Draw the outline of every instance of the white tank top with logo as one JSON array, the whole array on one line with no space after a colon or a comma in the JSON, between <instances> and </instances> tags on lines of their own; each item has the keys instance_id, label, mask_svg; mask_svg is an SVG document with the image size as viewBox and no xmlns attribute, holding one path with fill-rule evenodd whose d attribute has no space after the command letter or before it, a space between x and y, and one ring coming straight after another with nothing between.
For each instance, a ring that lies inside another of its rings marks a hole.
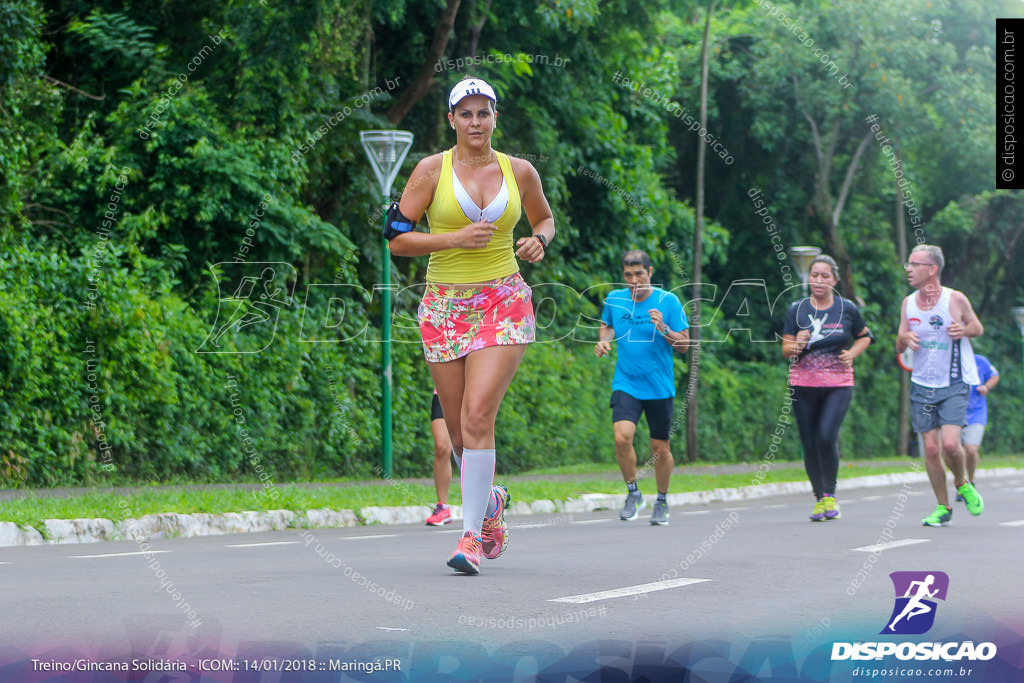
<instances>
[{"instance_id":1,"label":"white tank top with logo","mask_svg":"<svg viewBox=\"0 0 1024 683\"><path fill-rule=\"evenodd\" d=\"M917 296L916 292L907 297L906 313L910 330L916 333L921 342L920 347L914 352L912 382L925 387L944 388L960 382L972 385L980 384L973 350L969 339L965 337L954 341L946 329L953 321L949 308L950 301L953 290L943 286L937 305L923 312L916 303Z\"/></svg>"}]
</instances>

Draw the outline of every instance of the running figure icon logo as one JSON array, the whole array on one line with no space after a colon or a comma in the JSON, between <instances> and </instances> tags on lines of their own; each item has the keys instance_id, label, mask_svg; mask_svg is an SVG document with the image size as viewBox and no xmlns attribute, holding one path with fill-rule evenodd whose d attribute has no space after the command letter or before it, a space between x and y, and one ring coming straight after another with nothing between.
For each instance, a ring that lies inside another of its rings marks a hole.
<instances>
[{"instance_id":1,"label":"running figure icon logo","mask_svg":"<svg viewBox=\"0 0 1024 683\"><path fill-rule=\"evenodd\" d=\"M948 575L940 571L915 572L914 571L892 572L889 576L893 582L896 596L893 610L886 627L879 633L908 635L925 633L932 627L936 614L937 605L936 600L945 601L949 584Z\"/></svg>"},{"instance_id":2,"label":"running figure icon logo","mask_svg":"<svg viewBox=\"0 0 1024 683\"><path fill-rule=\"evenodd\" d=\"M266 349L274 338L281 309L290 307L292 291L297 280L294 266L281 262L256 262L252 263L224 262L210 267L218 287L219 306L216 318L206 339L196 350L197 353L258 353ZM233 341L226 345L227 338Z\"/></svg>"},{"instance_id":3,"label":"running figure icon logo","mask_svg":"<svg viewBox=\"0 0 1024 683\"><path fill-rule=\"evenodd\" d=\"M818 341L824 338L824 336L821 331L824 324L828 319L828 314L826 314L821 318L816 318L812 315L808 314L809 323L812 330L810 338L807 345L809 347Z\"/></svg>"}]
</instances>

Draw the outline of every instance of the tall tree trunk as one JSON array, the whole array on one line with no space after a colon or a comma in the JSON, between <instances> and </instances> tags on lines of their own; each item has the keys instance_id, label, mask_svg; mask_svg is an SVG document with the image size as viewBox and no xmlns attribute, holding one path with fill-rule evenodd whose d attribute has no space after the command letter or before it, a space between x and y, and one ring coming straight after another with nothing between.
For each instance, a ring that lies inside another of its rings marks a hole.
<instances>
[{"instance_id":1,"label":"tall tree trunk","mask_svg":"<svg viewBox=\"0 0 1024 683\"><path fill-rule=\"evenodd\" d=\"M836 259L841 274L840 289L843 297L857 301L851 259L839 232L840 219L852 186L853 179L872 134L870 129L860 141L848 166L837 197L833 200L831 183L835 150L840 136L840 121L836 119L824 140L815 120L800 104L799 84L794 75L793 81L795 97L803 115L808 122L812 133L812 142L817 162L812 199L809 208L821 227L826 251Z\"/></svg>"},{"instance_id":2,"label":"tall tree trunk","mask_svg":"<svg viewBox=\"0 0 1024 683\"><path fill-rule=\"evenodd\" d=\"M471 58L475 58L477 53L479 38L488 17L492 0L486 0L478 16L476 12L476 0L470 0L469 11L470 21L470 41L467 56Z\"/></svg>"},{"instance_id":3,"label":"tall tree trunk","mask_svg":"<svg viewBox=\"0 0 1024 683\"><path fill-rule=\"evenodd\" d=\"M898 449L899 454L909 454L911 445L910 441L909 406L910 373L901 370L900 377L899 412ZM908 257L905 218L904 212L900 197L900 193L897 188L895 200L897 246L900 263L904 263ZM899 148L894 146L899 163L902 169L902 161Z\"/></svg>"},{"instance_id":4,"label":"tall tree trunk","mask_svg":"<svg viewBox=\"0 0 1024 683\"><path fill-rule=\"evenodd\" d=\"M693 297L697 305L693 311L690 329L691 338L689 376L687 399L687 430L686 441L688 462L693 462L699 459L698 425L699 398L700 336L700 310L702 267L702 253L706 148L703 140L699 139L698 144L696 183L696 206L694 248L694 266L693 270L694 290ZM711 2L707 9L703 34L701 60L701 79L700 124L702 131L707 129L707 97L709 68L708 57L708 48L711 18L716 2Z\"/></svg>"},{"instance_id":5,"label":"tall tree trunk","mask_svg":"<svg viewBox=\"0 0 1024 683\"><path fill-rule=\"evenodd\" d=\"M372 78L371 73L374 69L375 65L371 64L371 60L375 54L375 34L373 29L372 14L372 2L369 0L364 4L364 19L366 30L366 48L363 55L362 62L362 84L364 88L369 89Z\"/></svg>"},{"instance_id":6,"label":"tall tree trunk","mask_svg":"<svg viewBox=\"0 0 1024 683\"><path fill-rule=\"evenodd\" d=\"M387 111L386 117L393 125L397 126L413 107L436 86L435 71L434 67L443 55L452 31L461 0L447 0L446 5L438 20L430 47L423 63L413 82Z\"/></svg>"}]
</instances>

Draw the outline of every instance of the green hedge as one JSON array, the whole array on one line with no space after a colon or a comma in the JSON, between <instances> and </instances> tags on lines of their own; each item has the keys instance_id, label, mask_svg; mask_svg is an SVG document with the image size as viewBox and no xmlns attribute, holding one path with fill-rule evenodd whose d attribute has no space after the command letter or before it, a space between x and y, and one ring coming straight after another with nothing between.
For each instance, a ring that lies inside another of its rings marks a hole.
<instances>
[{"instance_id":1,"label":"green hedge","mask_svg":"<svg viewBox=\"0 0 1024 683\"><path fill-rule=\"evenodd\" d=\"M199 353L217 317L218 297L212 278L189 303L176 293L170 276L151 264L129 268L113 247L91 300L86 258L22 246L10 249L0 275L0 419L4 432L0 474L4 486L46 486L147 481L309 480L330 477L372 477L379 458L380 344L377 340L378 303L351 294L349 313L334 329L336 343L308 343L312 327L331 318L328 292L308 297L300 290L281 312L273 342L261 353ZM531 346L503 404L496 433L501 473L580 462L615 463L608 404L614 360L595 358L592 343L567 338ZM790 460L801 457L796 426L787 420L786 364L779 354L766 353L767 362L729 360L734 350L723 344L706 344L701 359L699 417L701 459L711 461L757 461L769 454ZM416 301L401 300L393 356L394 398L394 475L430 477L432 446L428 419L431 385L411 317ZM897 429L898 373L880 344L857 360L857 390L840 438L843 455L849 458L892 456ZM1013 414L1020 414L1019 380L1013 367L1004 367L1004 381L991 401L994 425L986 442L988 452L1013 449ZM679 463L685 461L686 360L678 355L674 452ZM225 335L223 351L243 351L251 339ZM636 443L641 460L648 454L646 425L641 425Z\"/></svg>"}]
</instances>

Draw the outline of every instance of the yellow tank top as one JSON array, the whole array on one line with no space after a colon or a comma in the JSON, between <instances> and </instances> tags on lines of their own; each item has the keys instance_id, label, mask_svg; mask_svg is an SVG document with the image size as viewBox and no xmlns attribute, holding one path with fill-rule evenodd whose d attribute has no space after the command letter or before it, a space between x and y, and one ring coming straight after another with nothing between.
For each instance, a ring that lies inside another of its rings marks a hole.
<instances>
[{"instance_id":1,"label":"yellow tank top","mask_svg":"<svg viewBox=\"0 0 1024 683\"><path fill-rule=\"evenodd\" d=\"M521 215L521 198L511 165L506 154L495 152L508 192L508 202L502 215L493 222L497 229L489 244L484 249L465 249L455 248L431 253L427 268L426 281L452 284L484 282L505 277L519 271L513 247L513 230ZM473 222L464 213L456 196L453 184L453 150L443 152L442 166L433 199L426 212L431 234L443 234L458 230Z\"/></svg>"}]
</instances>

